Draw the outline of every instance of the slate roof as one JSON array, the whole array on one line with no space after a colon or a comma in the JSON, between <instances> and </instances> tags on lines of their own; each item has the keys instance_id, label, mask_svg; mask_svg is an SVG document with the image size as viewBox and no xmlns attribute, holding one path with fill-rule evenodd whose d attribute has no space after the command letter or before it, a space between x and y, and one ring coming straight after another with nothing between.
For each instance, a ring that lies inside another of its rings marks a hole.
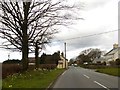
<instances>
[{"instance_id":1,"label":"slate roof","mask_svg":"<svg viewBox=\"0 0 120 90\"><path fill-rule=\"evenodd\" d=\"M109 51L109 52L104 55L105 56L109 55L113 55L118 51L120 51L120 47L113 49Z\"/></svg>"}]
</instances>

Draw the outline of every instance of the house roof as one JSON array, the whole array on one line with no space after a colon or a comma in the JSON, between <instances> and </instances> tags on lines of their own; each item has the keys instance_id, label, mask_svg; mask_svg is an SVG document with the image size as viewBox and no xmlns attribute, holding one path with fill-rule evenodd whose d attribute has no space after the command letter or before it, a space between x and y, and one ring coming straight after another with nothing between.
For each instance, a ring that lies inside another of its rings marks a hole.
<instances>
[{"instance_id":1,"label":"house roof","mask_svg":"<svg viewBox=\"0 0 120 90\"><path fill-rule=\"evenodd\" d=\"M111 55L115 54L117 51L120 51L120 47L113 49L109 51L109 52L104 55L104 56Z\"/></svg>"},{"instance_id":2,"label":"house roof","mask_svg":"<svg viewBox=\"0 0 120 90\"><path fill-rule=\"evenodd\" d=\"M64 57L60 55L60 59L62 60L66 60L65 59Z\"/></svg>"},{"instance_id":3,"label":"house roof","mask_svg":"<svg viewBox=\"0 0 120 90\"><path fill-rule=\"evenodd\" d=\"M101 58L97 58L92 62L103 61L106 59L103 57L99 57Z\"/></svg>"}]
</instances>

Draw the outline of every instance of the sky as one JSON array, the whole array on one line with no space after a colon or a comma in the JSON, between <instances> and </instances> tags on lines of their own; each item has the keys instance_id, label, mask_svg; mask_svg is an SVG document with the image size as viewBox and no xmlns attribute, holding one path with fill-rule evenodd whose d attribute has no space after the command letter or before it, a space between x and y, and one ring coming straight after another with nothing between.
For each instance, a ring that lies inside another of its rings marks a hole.
<instances>
[{"instance_id":1,"label":"sky","mask_svg":"<svg viewBox=\"0 0 120 90\"><path fill-rule=\"evenodd\" d=\"M64 51L64 44L66 41L67 47L66 45L67 49L66 55L67 59L75 58L76 56L80 54L81 51L90 48L98 48L105 51L108 51L112 49L114 43L118 43L118 31L115 31L113 30L118 30L118 1L120 0L75 0L74 4L75 3L79 4L77 5L82 5L81 9L76 12L78 13L75 13L79 16L77 17L84 18L84 20L76 20L73 24L68 27L61 26L59 29L59 33L55 34L53 40L51 41L53 42L48 45L46 45L46 49L45 49L40 53L42 54L43 52L48 54L52 54L57 51L65 52ZM4 62L2 61L9 59L7 58L14 59L21 59L21 53L19 52L11 52L4 49L0 49L0 62ZM97 34L102 33L104 32L108 32L110 33L99 34L101 35L94 35ZM0 40L0 45L2 42L2 40ZM35 55L29 55L30 57ZM113 31L115 32L110 32L108 31ZM10 56L10 57L7 56L11 55ZM91 36L88 35L93 35ZM73 3L72 1L71 3ZM80 38L77 38L78 37ZM76 39L73 39L74 38Z\"/></svg>"}]
</instances>

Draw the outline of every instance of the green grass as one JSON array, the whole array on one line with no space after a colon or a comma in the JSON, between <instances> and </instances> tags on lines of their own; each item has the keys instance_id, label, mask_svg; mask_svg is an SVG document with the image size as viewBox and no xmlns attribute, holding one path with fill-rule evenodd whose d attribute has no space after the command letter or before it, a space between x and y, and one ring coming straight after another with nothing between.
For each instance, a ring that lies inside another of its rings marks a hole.
<instances>
[{"instance_id":1,"label":"green grass","mask_svg":"<svg viewBox=\"0 0 120 90\"><path fill-rule=\"evenodd\" d=\"M47 71L42 72L44 71L37 71L39 70L35 71L31 71L18 74L13 75L8 77L4 79L3 78L2 87L5 88L47 88L51 82L55 80L59 74L63 72L65 70L63 69L55 69L57 70Z\"/></svg>"},{"instance_id":2,"label":"green grass","mask_svg":"<svg viewBox=\"0 0 120 90\"><path fill-rule=\"evenodd\" d=\"M115 76L119 76L120 78L120 68L115 68L111 67L107 68L109 67L105 68L103 68L95 70L98 72L107 74Z\"/></svg>"}]
</instances>

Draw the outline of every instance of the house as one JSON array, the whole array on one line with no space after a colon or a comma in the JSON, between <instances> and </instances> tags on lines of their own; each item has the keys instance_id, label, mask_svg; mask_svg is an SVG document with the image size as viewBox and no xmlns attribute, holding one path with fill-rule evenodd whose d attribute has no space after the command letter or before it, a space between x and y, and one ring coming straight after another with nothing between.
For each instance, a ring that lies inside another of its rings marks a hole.
<instances>
[{"instance_id":1,"label":"house","mask_svg":"<svg viewBox=\"0 0 120 90\"><path fill-rule=\"evenodd\" d=\"M120 57L120 46L119 48L118 44L114 44L112 49L108 52L107 53L103 53L100 58L97 58L92 62L95 63L101 62L100 63L106 62L107 65L110 65L110 61L114 61Z\"/></svg>"},{"instance_id":2,"label":"house","mask_svg":"<svg viewBox=\"0 0 120 90\"><path fill-rule=\"evenodd\" d=\"M63 53L60 54L60 52L55 53L57 52L53 53L55 54L49 55L43 55L45 56L43 61L42 62L49 64L57 64L57 68L67 68L68 66L68 62L64 57Z\"/></svg>"},{"instance_id":3,"label":"house","mask_svg":"<svg viewBox=\"0 0 120 90\"><path fill-rule=\"evenodd\" d=\"M41 54L40 60L40 64L57 64L57 68L67 68L68 66L68 60L65 59L62 53L60 56L60 52L55 52L55 53L51 55L49 54L44 54L44 52L42 56ZM29 57L29 65L35 65L35 57Z\"/></svg>"},{"instance_id":4,"label":"house","mask_svg":"<svg viewBox=\"0 0 120 90\"><path fill-rule=\"evenodd\" d=\"M110 63L108 62L112 61L114 61L119 58L120 58L120 46L119 48L118 44L114 44L113 47L113 49L112 49L104 55L105 59L105 60L108 66Z\"/></svg>"},{"instance_id":5,"label":"house","mask_svg":"<svg viewBox=\"0 0 120 90\"><path fill-rule=\"evenodd\" d=\"M60 54L60 58L58 62L57 68L68 68L68 60L67 60L61 55Z\"/></svg>"},{"instance_id":6,"label":"house","mask_svg":"<svg viewBox=\"0 0 120 90\"><path fill-rule=\"evenodd\" d=\"M95 64L100 62L101 63L105 62L105 58L106 57L102 56L99 58L95 58L95 60L91 63L95 63Z\"/></svg>"}]
</instances>

